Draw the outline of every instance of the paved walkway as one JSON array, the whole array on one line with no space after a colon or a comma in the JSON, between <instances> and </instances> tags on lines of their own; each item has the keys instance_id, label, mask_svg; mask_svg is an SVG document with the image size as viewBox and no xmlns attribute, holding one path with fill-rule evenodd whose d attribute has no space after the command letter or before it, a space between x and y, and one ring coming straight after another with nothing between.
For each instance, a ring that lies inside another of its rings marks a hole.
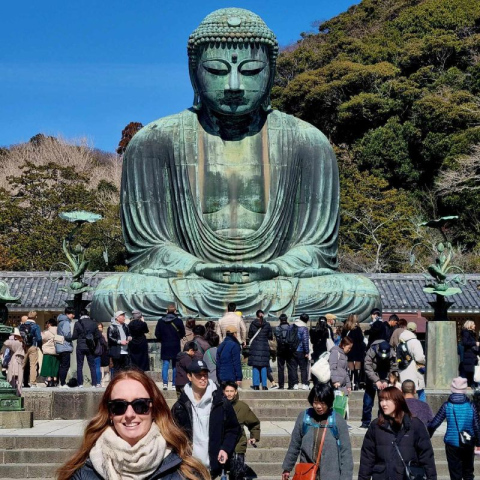
<instances>
[{"instance_id":1,"label":"paved walkway","mask_svg":"<svg viewBox=\"0 0 480 480\"><path fill-rule=\"evenodd\" d=\"M88 420L36 420L32 429L0 429L0 437L27 436L82 436ZM294 421L261 421L262 435L290 435L294 427ZM364 435L367 430L360 428L360 421L353 420L348 422L352 427L350 431L351 435ZM436 431L435 435L444 435L446 428L446 421Z\"/></svg>"}]
</instances>

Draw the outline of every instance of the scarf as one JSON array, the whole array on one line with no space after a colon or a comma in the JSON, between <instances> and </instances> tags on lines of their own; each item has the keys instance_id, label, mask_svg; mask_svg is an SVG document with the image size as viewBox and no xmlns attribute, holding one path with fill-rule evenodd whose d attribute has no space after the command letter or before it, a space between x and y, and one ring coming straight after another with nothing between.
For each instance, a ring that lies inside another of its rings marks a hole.
<instances>
[{"instance_id":1,"label":"scarf","mask_svg":"<svg viewBox=\"0 0 480 480\"><path fill-rule=\"evenodd\" d=\"M165 457L172 451L168 448L165 440L161 434L157 425L153 422L149 432L133 446L128 443L116 434L115 430L111 427L107 428L98 439L90 452L90 459L95 470L106 480L138 479L141 480L150 477L157 469Z\"/></svg>"}]
</instances>

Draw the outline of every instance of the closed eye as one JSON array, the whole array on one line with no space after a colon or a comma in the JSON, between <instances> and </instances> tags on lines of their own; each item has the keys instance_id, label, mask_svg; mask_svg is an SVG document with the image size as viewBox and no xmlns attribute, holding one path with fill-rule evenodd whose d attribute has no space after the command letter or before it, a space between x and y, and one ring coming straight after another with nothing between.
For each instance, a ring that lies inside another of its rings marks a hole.
<instances>
[{"instance_id":1,"label":"closed eye","mask_svg":"<svg viewBox=\"0 0 480 480\"><path fill-rule=\"evenodd\" d=\"M238 68L240 73L245 76L251 76L259 74L266 67L266 63L262 61L256 60L247 60L240 64Z\"/></svg>"},{"instance_id":2,"label":"closed eye","mask_svg":"<svg viewBox=\"0 0 480 480\"><path fill-rule=\"evenodd\" d=\"M205 70L214 75L218 75L221 76L229 74L230 68L227 64L222 61L216 60L205 60L202 65Z\"/></svg>"}]
</instances>

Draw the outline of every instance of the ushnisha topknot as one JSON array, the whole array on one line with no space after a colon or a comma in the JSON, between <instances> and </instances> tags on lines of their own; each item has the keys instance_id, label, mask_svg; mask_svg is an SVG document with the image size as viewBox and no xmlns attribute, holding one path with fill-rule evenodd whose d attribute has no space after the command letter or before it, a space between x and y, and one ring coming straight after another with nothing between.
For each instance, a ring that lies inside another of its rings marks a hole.
<instances>
[{"instance_id":1,"label":"ushnisha topknot","mask_svg":"<svg viewBox=\"0 0 480 480\"><path fill-rule=\"evenodd\" d=\"M278 42L275 35L260 17L249 10L238 8L227 8L217 10L207 15L194 32L190 35L187 48L188 52L189 60L191 64L196 62L197 50L199 46L207 44L264 44L269 48L271 61L275 65L278 54Z\"/></svg>"}]
</instances>

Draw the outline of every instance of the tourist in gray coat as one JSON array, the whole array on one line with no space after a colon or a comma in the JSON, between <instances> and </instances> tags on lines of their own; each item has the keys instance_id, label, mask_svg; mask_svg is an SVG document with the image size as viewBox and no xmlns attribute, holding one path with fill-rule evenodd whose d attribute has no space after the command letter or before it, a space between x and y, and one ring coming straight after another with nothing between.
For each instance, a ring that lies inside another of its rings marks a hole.
<instances>
[{"instance_id":1,"label":"tourist in gray coat","mask_svg":"<svg viewBox=\"0 0 480 480\"><path fill-rule=\"evenodd\" d=\"M300 413L297 419L293 430L289 447L282 466L283 470L282 480L288 480L299 456L301 463L315 463L318 455L318 450L324 430L326 427L325 439L320 461L319 472L319 478L331 480L351 480L353 475L353 460L350 439L347 425L345 421L340 415L333 411L334 391L330 384L317 383L309 393L308 400L312 407Z\"/></svg>"},{"instance_id":2,"label":"tourist in gray coat","mask_svg":"<svg viewBox=\"0 0 480 480\"><path fill-rule=\"evenodd\" d=\"M70 307L67 307L64 314L59 315L58 318L57 335L63 337L63 343L55 343L55 347L60 363L58 375L61 387L68 388L66 384L66 379L70 366L71 355L73 351L71 326L74 318L74 309Z\"/></svg>"},{"instance_id":3,"label":"tourist in gray coat","mask_svg":"<svg viewBox=\"0 0 480 480\"><path fill-rule=\"evenodd\" d=\"M351 381L348 369L348 359L347 355L352 348L353 342L349 337L344 337L338 346L333 346L330 352L329 363L331 374L331 382L334 388L341 390L344 394L349 395L351 391Z\"/></svg>"}]
</instances>

